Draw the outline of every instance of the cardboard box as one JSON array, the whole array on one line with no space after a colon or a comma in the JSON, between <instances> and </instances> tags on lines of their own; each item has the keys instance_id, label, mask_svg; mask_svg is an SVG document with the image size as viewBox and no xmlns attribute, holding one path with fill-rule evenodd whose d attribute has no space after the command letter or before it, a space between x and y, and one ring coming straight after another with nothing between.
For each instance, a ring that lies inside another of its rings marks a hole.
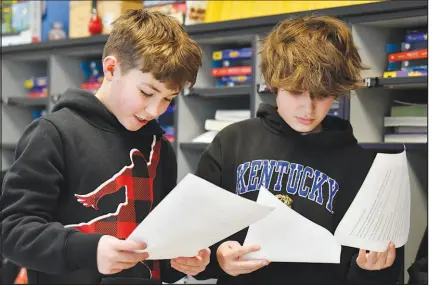
<instances>
[{"instance_id":1,"label":"cardboard box","mask_svg":"<svg viewBox=\"0 0 433 286\"><path fill-rule=\"evenodd\" d=\"M74 0L70 2L70 11L69 34L70 38L78 38L91 36L88 30L88 25L91 14L91 1L78 1ZM111 30L111 23L115 20L128 9L143 9L143 1L97 1L97 7L98 13L102 20L103 24L103 34L109 34Z\"/></svg>"}]
</instances>

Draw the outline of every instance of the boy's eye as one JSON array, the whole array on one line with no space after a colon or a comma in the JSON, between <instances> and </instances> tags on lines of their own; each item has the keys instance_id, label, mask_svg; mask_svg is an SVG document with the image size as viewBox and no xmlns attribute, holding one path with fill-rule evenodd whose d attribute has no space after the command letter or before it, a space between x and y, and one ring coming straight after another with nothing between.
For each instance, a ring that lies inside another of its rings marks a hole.
<instances>
[{"instance_id":1,"label":"boy's eye","mask_svg":"<svg viewBox=\"0 0 433 286\"><path fill-rule=\"evenodd\" d=\"M171 102L173 100L170 98L165 98L163 99L167 102Z\"/></svg>"},{"instance_id":2,"label":"boy's eye","mask_svg":"<svg viewBox=\"0 0 433 286\"><path fill-rule=\"evenodd\" d=\"M152 95L145 92L141 90L142 95L144 95L146 97L151 97Z\"/></svg>"}]
</instances>

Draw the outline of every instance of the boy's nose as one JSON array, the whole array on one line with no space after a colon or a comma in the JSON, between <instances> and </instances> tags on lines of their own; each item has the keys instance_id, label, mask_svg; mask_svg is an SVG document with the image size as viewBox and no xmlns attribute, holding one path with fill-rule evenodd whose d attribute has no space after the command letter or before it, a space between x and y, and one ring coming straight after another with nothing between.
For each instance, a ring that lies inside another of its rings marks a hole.
<instances>
[{"instance_id":1,"label":"boy's nose","mask_svg":"<svg viewBox=\"0 0 433 286\"><path fill-rule=\"evenodd\" d=\"M307 96L306 98L305 96L304 108L305 106L305 111L309 114L311 114L313 112L315 105L315 100L309 96Z\"/></svg>"},{"instance_id":2,"label":"boy's nose","mask_svg":"<svg viewBox=\"0 0 433 286\"><path fill-rule=\"evenodd\" d=\"M150 117L154 118L158 116L159 105L159 102L154 101L150 103L147 108L146 111Z\"/></svg>"}]
</instances>

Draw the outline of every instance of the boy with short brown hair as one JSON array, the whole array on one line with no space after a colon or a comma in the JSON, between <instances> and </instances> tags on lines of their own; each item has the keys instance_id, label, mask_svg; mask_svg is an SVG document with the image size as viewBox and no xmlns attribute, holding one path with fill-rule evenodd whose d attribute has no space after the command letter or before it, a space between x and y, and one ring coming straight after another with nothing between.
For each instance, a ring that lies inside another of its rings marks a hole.
<instances>
[{"instance_id":1,"label":"boy with short brown hair","mask_svg":"<svg viewBox=\"0 0 433 286\"><path fill-rule=\"evenodd\" d=\"M104 50L103 59L104 80L96 95L77 89L68 89L50 114L31 123L18 143L15 161L5 176L1 200L2 218L2 255L15 263L28 269L29 284L145 284L177 281L185 274L195 275L205 268L209 260L209 249L202 250L194 257L171 262L145 261L149 254L135 252L145 249L147 245L125 239L148 214L176 185L177 168L175 155L170 143L164 139L162 130L155 119L164 113L171 101L184 86L194 85L203 54L197 43L190 38L177 20L159 13L150 13L143 10L130 10L115 21ZM171 267L184 273L171 271Z\"/></svg>"},{"instance_id":2,"label":"boy with short brown hair","mask_svg":"<svg viewBox=\"0 0 433 286\"><path fill-rule=\"evenodd\" d=\"M261 68L266 84L276 92L276 107L265 104L260 105L256 118L233 124L221 131L203 154L197 168L197 175L227 190L249 199L256 200L261 186L265 187L288 206L303 216L333 233L359 190L375 157L374 153L359 147L349 121L327 115L334 100L349 90L354 89L361 80L360 73L364 68L348 27L340 20L325 16L310 16L283 21L264 39L261 54ZM281 263L262 260L245 260L243 255L260 249L257 245L242 245L247 232L247 228L212 247L211 264L200 278L218 278L218 284L395 284L399 279L401 260L393 244L382 254L343 246L340 264L312 263ZM289 251L299 245L288 245L280 251Z\"/></svg>"}]
</instances>

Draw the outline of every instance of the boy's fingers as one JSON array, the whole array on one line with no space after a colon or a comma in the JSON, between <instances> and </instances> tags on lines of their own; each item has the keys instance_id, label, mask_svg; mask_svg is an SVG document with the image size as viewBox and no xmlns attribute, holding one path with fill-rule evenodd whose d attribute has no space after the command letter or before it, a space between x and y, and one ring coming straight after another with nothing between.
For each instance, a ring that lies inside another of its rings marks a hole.
<instances>
[{"instance_id":1,"label":"boy's fingers","mask_svg":"<svg viewBox=\"0 0 433 286\"><path fill-rule=\"evenodd\" d=\"M119 262L130 263L141 261L146 259L150 256L149 255L148 253L138 253L122 251L118 251L118 257L117 259Z\"/></svg>"},{"instance_id":2,"label":"boy's fingers","mask_svg":"<svg viewBox=\"0 0 433 286\"><path fill-rule=\"evenodd\" d=\"M146 243L133 241L131 240L117 240L115 244L114 245L115 249L123 251L130 251L143 250L147 248L147 247Z\"/></svg>"},{"instance_id":3,"label":"boy's fingers","mask_svg":"<svg viewBox=\"0 0 433 286\"><path fill-rule=\"evenodd\" d=\"M178 271L188 275L192 275L192 276L196 275L200 272L199 269L193 269L189 267L175 263L172 262L171 264L172 268L176 269Z\"/></svg>"},{"instance_id":4,"label":"boy's fingers","mask_svg":"<svg viewBox=\"0 0 433 286\"><path fill-rule=\"evenodd\" d=\"M394 263L396 255L396 249L394 244L392 243L388 251L386 259L385 267L389 267Z\"/></svg>"},{"instance_id":5,"label":"boy's fingers","mask_svg":"<svg viewBox=\"0 0 433 286\"><path fill-rule=\"evenodd\" d=\"M211 251L209 248L204 249L200 250L198 256L202 258L206 261L210 259L210 255Z\"/></svg>"},{"instance_id":6,"label":"boy's fingers","mask_svg":"<svg viewBox=\"0 0 433 286\"><path fill-rule=\"evenodd\" d=\"M371 267L372 266L376 263L378 254L378 252L372 251L370 251L367 256L367 265L368 263Z\"/></svg>"},{"instance_id":7,"label":"boy's fingers","mask_svg":"<svg viewBox=\"0 0 433 286\"><path fill-rule=\"evenodd\" d=\"M365 264L367 261L366 250L364 249L360 249L357 260L357 262L360 266L361 265Z\"/></svg>"},{"instance_id":8,"label":"boy's fingers","mask_svg":"<svg viewBox=\"0 0 433 286\"><path fill-rule=\"evenodd\" d=\"M247 245L245 246L241 246L241 247L236 249L232 251L229 256L233 258L242 256L251 252L254 252L260 250L260 246L256 245Z\"/></svg>"},{"instance_id":9,"label":"boy's fingers","mask_svg":"<svg viewBox=\"0 0 433 286\"><path fill-rule=\"evenodd\" d=\"M202 265L192 264L188 264L180 263L175 261L171 261L172 266L173 265L180 266L184 267L188 269L198 269L203 267Z\"/></svg>"},{"instance_id":10,"label":"boy's fingers","mask_svg":"<svg viewBox=\"0 0 433 286\"><path fill-rule=\"evenodd\" d=\"M245 261L238 261L233 264L234 268L237 270L248 271L252 270L256 270L269 264L269 262L265 260L247 260Z\"/></svg>"},{"instance_id":11,"label":"boy's fingers","mask_svg":"<svg viewBox=\"0 0 433 286\"><path fill-rule=\"evenodd\" d=\"M180 264L193 267L197 267L202 265L203 264L202 262L203 258L199 257L194 257L188 258L182 257L180 258L172 259L172 262L179 264Z\"/></svg>"},{"instance_id":12,"label":"boy's fingers","mask_svg":"<svg viewBox=\"0 0 433 286\"><path fill-rule=\"evenodd\" d=\"M385 268L386 260L387 256L387 252L380 252L378 256L377 263L379 270L383 268Z\"/></svg>"}]
</instances>

